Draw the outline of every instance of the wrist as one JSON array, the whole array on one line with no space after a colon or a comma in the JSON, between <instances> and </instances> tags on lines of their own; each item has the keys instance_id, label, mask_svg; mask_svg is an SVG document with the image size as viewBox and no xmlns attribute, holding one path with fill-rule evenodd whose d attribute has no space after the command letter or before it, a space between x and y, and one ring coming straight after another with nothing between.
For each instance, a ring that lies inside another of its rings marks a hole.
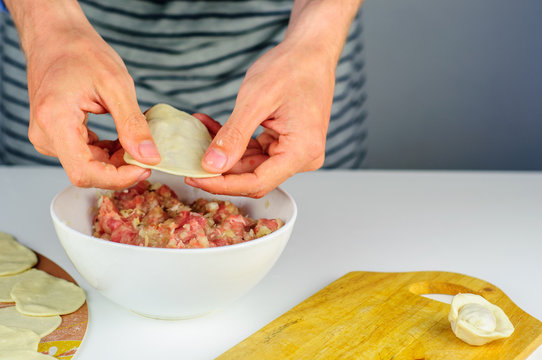
<instances>
[{"instance_id":1,"label":"wrist","mask_svg":"<svg viewBox=\"0 0 542 360\"><path fill-rule=\"evenodd\" d=\"M23 51L28 59L32 56L34 49L42 51L48 42L59 43L59 35L75 31L79 31L90 26L85 16L76 0L4 0L18 31Z\"/></svg>"},{"instance_id":2,"label":"wrist","mask_svg":"<svg viewBox=\"0 0 542 360\"><path fill-rule=\"evenodd\" d=\"M341 1L331 0L296 0L293 7L290 21L283 42L296 47L300 47L331 63L336 66L343 48L350 26L361 4L361 0L345 0Z\"/></svg>"}]
</instances>

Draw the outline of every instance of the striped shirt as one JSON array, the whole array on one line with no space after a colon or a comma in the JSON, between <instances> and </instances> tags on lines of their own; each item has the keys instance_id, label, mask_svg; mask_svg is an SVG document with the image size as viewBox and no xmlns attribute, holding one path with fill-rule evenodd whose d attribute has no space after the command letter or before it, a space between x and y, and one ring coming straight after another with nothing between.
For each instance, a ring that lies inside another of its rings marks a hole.
<instances>
[{"instance_id":1,"label":"striped shirt","mask_svg":"<svg viewBox=\"0 0 542 360\"><path fill-rule=\"evenodd\" d=\"M80 5L91 23L98 32L122 57L135 84L138 101L143 111L157 103L167 103L185 111L206 113L223 124L233 110L237 92L247 69L258 57L281 41L288 23L293 0L194 1L189 0L154 1L146 0L79 0ZM360 168L365 156L365 100L360 17L359 13L352 25L336 71L336 84L329 128L327 136L325 168ZM24 56L20 50L18 35L9 14L3 13L0 18L0 119L0 163L59 165L57 159L39 154L27 139L29 109ZM88 125L101 139L115 139L117 135L113 121L109 115L90 115Z\"/></svg>"}]
</instances>

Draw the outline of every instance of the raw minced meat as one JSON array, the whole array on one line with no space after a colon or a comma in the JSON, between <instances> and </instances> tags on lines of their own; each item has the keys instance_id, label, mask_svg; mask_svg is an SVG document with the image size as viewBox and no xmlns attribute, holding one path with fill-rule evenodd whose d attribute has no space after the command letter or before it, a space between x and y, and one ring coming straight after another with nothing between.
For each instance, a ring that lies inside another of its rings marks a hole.
<instances>
[{"instance_id":1,"label":"raw minced meat","mask_svg":"<svg viewBox=\"0 0 542 360\"><path fill-rule=\"evenodd\" d=\"M198 199L193 203L188 205L180 201L176 194L167 185L157 184L152 184L147 181L142 181L130 189L106 193L99 198L97 211L94 220L94 236L115 242L140 246L170 248L203 248L230 245L248 241L267 235L278 229L285 223L280 219L261 219L255 220L241 213L239 208L228 201Z\"/></svg>"}]
</instances>

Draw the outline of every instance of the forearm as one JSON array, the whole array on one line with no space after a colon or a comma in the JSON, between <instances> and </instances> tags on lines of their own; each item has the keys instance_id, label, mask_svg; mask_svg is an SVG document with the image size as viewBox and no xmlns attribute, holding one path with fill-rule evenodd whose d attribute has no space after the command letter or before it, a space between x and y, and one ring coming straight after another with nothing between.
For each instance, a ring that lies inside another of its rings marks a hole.
<instances>
[{"instance_id":1,"label":"forearm","mask_svg":"<svg viewBox=\"0 0 542 360\"><path fill-rule=\"evenodd\" d=\"M317 53L321 54L334 64L338 62L339 57L345 42L351 24L361 5L362 0L295 0L291 15L289 24L285 36L284 41L309 48L314 49Z\"/></svg>"},{"instance_id":2,"label":"forearm","mask_svg":"<svg viewBox=\"0 0 542 360\"><path fill-rule=\"evenodd\" d=\"M18 30L21 41L21 45L27 58L31 55L34 48L39 44L43 44L51 41L55 41L56 36L59 32L72 31L76 31L76 29L84 29L90 26L77 1L75 0L4 0L14 22Z\"/></svg>"}]
</instances>

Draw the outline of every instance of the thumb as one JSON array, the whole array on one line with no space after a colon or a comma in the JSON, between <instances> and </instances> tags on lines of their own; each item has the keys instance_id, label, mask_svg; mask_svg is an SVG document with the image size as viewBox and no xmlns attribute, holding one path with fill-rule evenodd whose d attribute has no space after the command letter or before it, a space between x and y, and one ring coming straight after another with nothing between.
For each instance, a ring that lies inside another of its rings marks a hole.
<instances>
[{"instance_id":1,"label":"thumb","mask_svg":"<svg viewBox=\"0 0 542 360\"><path fill-rule=\"evenodd\" d=\"M155 143L150 132L145 116L140 112L138 113L126 113L130 114L115 121L120 142L125 150L127 152L135 159L140 162L148 164L156 164L160 162L161 158Z\"/></svg>"},{"instance_id":2,"label":"thumb","mask_svg":"<svg viewBox=\"0 0 542 360\"><path fill-rule=\"evenodd\" d=\"M160 162L160 156L149 129L146 118L141 112L138 106L134 90L133 92L127 91L116 91L114 96L105 97L110 100L106 104L115 122L120 142L125 151L138 161L147 164L156 164Z\"/></svg>"},{"instance_id":3,"label":"thumb","mask_svg":"<svg viewBox=\"0 0 542 360\"><path fill-rule=\"evenodd\" d=\"M224 125L217 133L205 154L202 161L202 167L207 171L215 173L222 173L227 171L233 167L242 157L253 134L258 124L254 125L246 121L251 117L234 116L235 111Z\"/></svg>"}]
</instances>

